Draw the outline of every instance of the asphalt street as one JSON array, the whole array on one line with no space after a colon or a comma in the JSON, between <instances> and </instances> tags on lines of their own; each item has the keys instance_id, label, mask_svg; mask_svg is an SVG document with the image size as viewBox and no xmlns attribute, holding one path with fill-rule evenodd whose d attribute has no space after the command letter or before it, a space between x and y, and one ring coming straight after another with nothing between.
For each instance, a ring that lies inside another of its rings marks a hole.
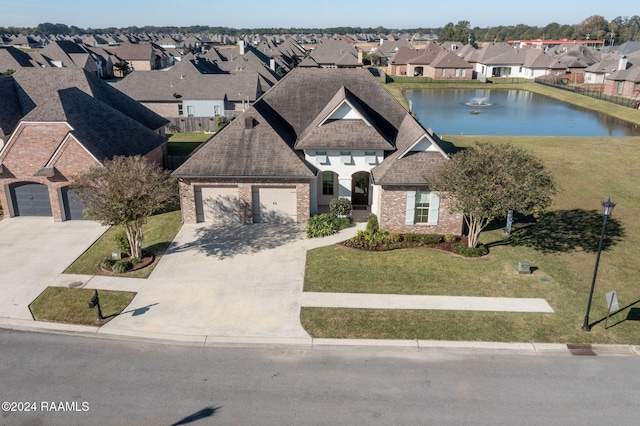
<instances>
[{"instance_id":1,"label":"asphalt street","mask_svg":"<svg viewBox=\"0 0 640 426\"><path fill-rule=\"evenodd\" d=\"M605 357L556 355L546 356L497 353L491 350L358 347L314 347L244 348L179 346L0 330L0 398L3 402L0 425L25 425L239 424L246 425L370 424L576 425L635 424L639 413L637 398L640 385L640 365L636 357ZM4 402L13 403L7 412Z\"/></svg>"}]
</instances>

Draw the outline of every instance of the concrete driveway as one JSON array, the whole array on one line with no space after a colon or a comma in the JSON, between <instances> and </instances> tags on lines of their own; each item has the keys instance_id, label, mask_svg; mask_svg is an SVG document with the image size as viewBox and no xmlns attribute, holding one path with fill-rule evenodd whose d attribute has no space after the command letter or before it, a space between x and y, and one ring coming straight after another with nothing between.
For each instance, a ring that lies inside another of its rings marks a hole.
<instances>
[{"instance_id":1,"label":"concrete driveway","mask_svg":"<svg viewBox=\"0 0 640 426\"><path fill-rule=\"evenodd\" d=\"M92 221L76 221L56 222L50 217L17 217L0 220L0 317L33 320L28 305L49 285L107 229Z\"/></svg>"},{"instance_id":2,"label":"concrete driveway","mask_svg":"<svg viewBox=\"0 0 640 426\"><path fill-rule=\"evenodd\" d=\"M136 297L125 313L117 317L101 328L101 332L118 334L155 333L167 334L167 338L201 336L229 341L236 339L246 342L252 338L262 341L311 339L299 321L306 254L308 249L333 243L350 237L356 231L352 228L327 238L311 240L306 239L303 225L272 225L268 224L222 225L185 224L181 229L150 277L142 284Z\"/></svg>"}]
</instances>

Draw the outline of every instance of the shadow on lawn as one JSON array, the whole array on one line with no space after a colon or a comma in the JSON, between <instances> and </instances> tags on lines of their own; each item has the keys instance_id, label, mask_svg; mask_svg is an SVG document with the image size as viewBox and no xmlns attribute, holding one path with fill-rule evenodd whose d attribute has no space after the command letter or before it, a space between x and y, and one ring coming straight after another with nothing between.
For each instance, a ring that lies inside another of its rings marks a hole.
<instances>
[{"instance_id":1,"label":"shadow on lawn","mask_svg":"<svg viewBox=\"0 0 640 426\"><path fill-rule=\"evenodd\" d=\"M208 255L221 259L233 257L237 255L255 253L274 248L305 238L304 225L292 224L254 223L256 224L241 224L231 225L227 224L211 225L197 229L195 240L181 245L172 244L166 253L183 251L196 248Z\"/></svg>"},{"instance_id":2,"label":"shadow on lawn","mask_svg":"<svg viewBox=\"0 0 640 426\"><path fill-rule=\"evenodd\" d=\"M586 252L596 252L598 247L603 223L603 217L601 211L593 210L572 209L548 212L535 219L530 217L522 218L515 224L511 235L502 240L487 244L488 247L503 245L525 246L547 253L569 252L582 249ZM605 236L602 249L606 250L621 241L625 234L623 226L614 218L608 218Z\"/></svg>"}]
</instances>

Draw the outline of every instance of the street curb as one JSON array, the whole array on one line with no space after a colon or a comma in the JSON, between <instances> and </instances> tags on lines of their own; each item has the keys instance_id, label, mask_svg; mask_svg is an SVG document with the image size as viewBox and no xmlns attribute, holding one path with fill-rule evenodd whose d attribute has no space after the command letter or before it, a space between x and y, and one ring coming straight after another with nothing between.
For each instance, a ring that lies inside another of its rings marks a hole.
<instances>
[{"instance_id":1,"label":"street curb","mask_svg":"<svg viewBox=\"0 0 640 426\"><path fill-rule=\"evenodd\" d=\"M476 353L486 352L508 354L550 356L574 356L587 355L605 357L640 357L640 345L617 345L595 344L572 345L557 343L523 343L423 340L348 339L340 339L301 337L297 338L250 336L179 335L157 332L142 332L57 323L52 323L22 319L0 318L0 329L31 332L58 334L123 341L139 342L183 346L269 348L292 346L303 348L370 348L412 348L420 350L449 350L472 351ZM589 353L572 352L570 346L579 346Z\"/></svg>"}]
</instances>

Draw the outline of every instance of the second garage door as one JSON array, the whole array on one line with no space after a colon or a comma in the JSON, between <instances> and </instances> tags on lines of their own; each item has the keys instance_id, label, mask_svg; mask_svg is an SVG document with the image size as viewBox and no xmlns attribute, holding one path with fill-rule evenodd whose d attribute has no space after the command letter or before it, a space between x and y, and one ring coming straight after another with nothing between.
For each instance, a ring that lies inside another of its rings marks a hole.
<instances>
[{"instance_id":1,"label":"second garage door","mask_svg":"<svg viewBox=\"0 0 640 426\"><path fill-rule=\"evenodd\" d=\"M258 223L262 222L285 223L296 222L297 216L296 187L261 187L253 186L253 221Z\"/></svg>"},{"instance_id":2,"label":"second garage door","mask_svg":"<svg viewBox=\"0 0 640 426\"><path fill-rule=\"evenodd\" d=\"M219 187L196 186L195 190L196 218L197 222L228 223L236 223L240 221L239 211L238 188L230 186Z\"/></svg>"}]
</instances>

